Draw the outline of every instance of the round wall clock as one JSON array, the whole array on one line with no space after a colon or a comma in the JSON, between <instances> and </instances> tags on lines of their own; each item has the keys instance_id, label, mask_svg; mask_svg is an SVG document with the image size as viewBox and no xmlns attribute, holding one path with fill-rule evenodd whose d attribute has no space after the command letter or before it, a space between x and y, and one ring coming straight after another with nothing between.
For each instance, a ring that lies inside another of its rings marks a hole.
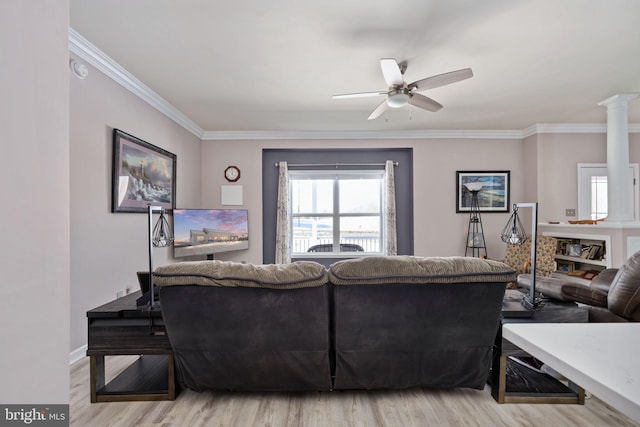
<instances>
[{"instance_id":1,"label":"round wall clock","mask_svg":"<svg viewBox=\"0 0 640 427\"><path fill-rule=\"evenodd\" d=\"M229 166L224 170L224 175L227 181L231 182L235 182L239 180L241 175L240 169L236 166Z\"/></svg>"}]
</instances>

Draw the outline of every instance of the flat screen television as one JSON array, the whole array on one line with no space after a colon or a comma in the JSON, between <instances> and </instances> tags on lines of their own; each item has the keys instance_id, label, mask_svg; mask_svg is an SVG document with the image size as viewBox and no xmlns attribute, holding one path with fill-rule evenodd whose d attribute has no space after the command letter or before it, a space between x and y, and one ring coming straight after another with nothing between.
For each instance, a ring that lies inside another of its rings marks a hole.
<instances>
[{"instance_id":1,"label":"flat screen television","mask_svg":"<svg viewBox=\"0 0 640 427\"><path fill-rule=\"evenodd\" d=\"M243 209L173 209L174 257L178 258L199 255L207 255L207 259L213 259L213 254L217 253L249 249L248 220L248 211Z\"/></svg>"}]
</instances>

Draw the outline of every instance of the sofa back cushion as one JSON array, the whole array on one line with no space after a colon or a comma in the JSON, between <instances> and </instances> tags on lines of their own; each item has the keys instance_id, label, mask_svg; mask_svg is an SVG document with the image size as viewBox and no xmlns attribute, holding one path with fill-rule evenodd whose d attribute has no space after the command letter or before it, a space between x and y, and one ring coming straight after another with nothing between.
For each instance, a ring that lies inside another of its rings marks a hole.
<instances>
[{"instance_id":1,"label":"sofa back cushion","mask_svg":"<svg viewBox=\"0 0 640 427\"><path fill-rule=\"evenodd\" d=\"M310 261L300 261L287 264L274 264L262 265L212 260L214 261L204 261L182 262L159 267L154 270L154 284L158 286L168 286L191 285L223 287L242 287L284 289L295 289L322 286L328 282L327 270L321 264Z\"/></svg>"},{"instance_id":2,"label":"sofa back cushion","mask_svg":"<svg viewBox=\"0 0 640 427\"><path fill-rule=\"evenodd\" d=\"M409 284L431 284L497 282L510 282L516 280L516 271L504 263L496 261L469 257L428 257L406 256L395 256L391 257L365 257L341 261L332 264L329 269L329 281L335 285L368 285L398 283Z\"/></svg>"}]
</instances>

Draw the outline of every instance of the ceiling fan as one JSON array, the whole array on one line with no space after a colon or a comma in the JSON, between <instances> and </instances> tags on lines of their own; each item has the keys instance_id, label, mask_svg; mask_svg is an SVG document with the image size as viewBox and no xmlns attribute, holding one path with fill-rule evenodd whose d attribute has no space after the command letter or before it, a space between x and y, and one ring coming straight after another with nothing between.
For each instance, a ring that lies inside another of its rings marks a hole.
<instances>
[{"instance_id":1,"label":"ceiling fan","mask_svg":"<svg viewBox=\"0 0 640 427\"><path fill-rule=\"evenodd\" d=\"M439 87L470 78L473 76L472 70L468 68L441 74L429 77L407 84L404 80L405 64L399 64L394 58L384 58L380 60L383 76L388 86L388 91L383 91L355 93L334 95L333 99L381 96L386 96L386 100L380 103L367 119L371 120L376 119L389 107L394 108L402 107L408 104L433 112L440 110L443 106L432 99L416 92Z\"/></svg>"}]
</instances>

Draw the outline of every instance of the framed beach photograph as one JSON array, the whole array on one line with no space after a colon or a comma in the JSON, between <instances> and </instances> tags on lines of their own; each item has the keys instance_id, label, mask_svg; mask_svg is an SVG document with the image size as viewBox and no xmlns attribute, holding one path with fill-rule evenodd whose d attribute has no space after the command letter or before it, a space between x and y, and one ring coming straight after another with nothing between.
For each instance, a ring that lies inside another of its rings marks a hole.
<instances>
[{"instance_id":1,"label":"framed beach photograph","mask_svg":"<svg viewBox=\"0 0 640 427\"><path fill-rule=\"evenodd\" d=\"M456 213L470 212L471 208L472 193L477 190L479 210L482 212L510 212L510 171L456 171Z\"/></svg>"},{"instance_id":2,"label":"framed beach photograph","mask_svg":"<svg viewBox=\"0 0 640 427\"><path fill-rule=\"evenodd\" d=\"M575 270L575 263L571 261L564 261L561 260L557 261L557 271L569 274Z\"/></svg>"},{"instance_id":3,"label":"framed beach photograph","mask_svg":"<svg viewBox=\"0 0 640 427\"><path fill-rule=\"evenodd\" d=\"M146 212L149 204L171 210L175 208L176 180L176 155L122 131L114 128L113 135L112 195L112 212Z\"/></svg>"},{"instance_id":4,"label":"framed beach photograph","mask_svg":"<svg viewBox=\"0 0 640 427\"><path fill-rule=\"evenodd\" d=\"M587 271L582 277L582 278L587 280L591 280L596 277L599 273L600 272L593 270L589 270L591 271Z\"/></svg>"}]
</instances>

